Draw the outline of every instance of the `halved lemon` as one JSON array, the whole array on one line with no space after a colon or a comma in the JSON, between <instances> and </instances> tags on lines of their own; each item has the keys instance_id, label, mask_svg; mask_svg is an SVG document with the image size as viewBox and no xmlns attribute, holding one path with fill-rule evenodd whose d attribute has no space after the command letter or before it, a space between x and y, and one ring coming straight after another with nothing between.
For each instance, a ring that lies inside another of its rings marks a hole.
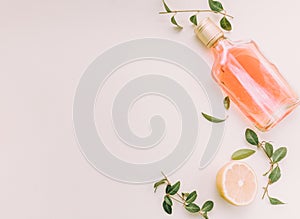
<instances>
[{"instance_id":1,"label":"halved lemon","mask_svg":"<svg viewBox=\"0 0 300 219\"><path fill-rule=\"evenodd\" d=\"M216 179L217 184L217 188L221 196L227 201L232 204L237 206L246 205L250 204L255 198L257 191L257 181L256 176L254 172L249 165L245 163L237 161L231 161L221 168L218 173Z\"/></svg>"}]
</instances>

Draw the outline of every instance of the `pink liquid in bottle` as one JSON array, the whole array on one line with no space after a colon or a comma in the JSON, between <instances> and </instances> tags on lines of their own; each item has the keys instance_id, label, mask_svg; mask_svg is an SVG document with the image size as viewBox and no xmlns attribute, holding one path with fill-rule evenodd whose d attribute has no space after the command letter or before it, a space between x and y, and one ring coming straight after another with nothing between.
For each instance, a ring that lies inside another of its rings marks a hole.
<instances>
[{"instance_id":1,"label":"pink liquid in bottle","mask_svg":"<svg viewBox=\"0 0 300 219\"><path fill-rule=\"evenodd\" d=\"M212 75L215 80L240 110L256 127L262 131L266 131L272 128L295 108L299 103L299 98L279 72L277 68L262 55L257 46L253 41L247 42L232 42L225 38L221 30L213 23L208 19L204 19L197 27L198 32L196 32L198 36L213 52L215 60L212 69Z\"/></svg>"}]
</instances>

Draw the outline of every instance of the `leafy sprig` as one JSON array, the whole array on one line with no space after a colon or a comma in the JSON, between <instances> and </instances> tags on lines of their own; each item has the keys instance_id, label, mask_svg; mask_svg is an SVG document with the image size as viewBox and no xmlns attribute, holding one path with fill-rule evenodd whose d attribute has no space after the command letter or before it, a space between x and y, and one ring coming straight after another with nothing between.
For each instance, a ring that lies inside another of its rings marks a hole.
<instances>
[{"instance_id":1,"label":"leafy sprig","mask_svg":"<svg viewBox=\"0 0 300 219\"><path fill-rule=\"evenodd\" d=\"M202 12L210 13L214 13L222 15L222 17L219 22L221 27L222 28L227 31L231 31L232 30L232 26L228 18L234 18L225 11L221 2L213 0L208 0L209 5L210 9L200 9L180 10L171 10L169 6L166 4L165 0L163 0L163 4L165 11L161 12L158 13L161 14L172 14L171 21L171 23L175 25L177 28L182 29L183 27L177 23L175 16L179 13L196 13L189 17L189 19L191 23L197 26L198 25L197 18L198 13L204 13Z\"/></svg>"},{"instance_id":2,"label":"leafy sprig","mask_svg":"<svg viewBox=\"0 0 300 219\"><path fill-rule=\"evenodd\" d=\"M174 184L171 184L171 183L165 174L162 171L162 174L164 178L154 184L154 192L156 192L157 188L160 186L165 185L165 193L163 201L162 206L164 210L167 214L172 214L173 210L173 201L175 201L181 204L182 204L186 211L190 213L196 214L200 214L203 218L208 219L208 212L209 212L213 209L214 205L213 201L207 201L203 204L201 208L195 202L197 198L197 192L195 191L190 192L192 193L183 193L183 191L180 195L179 191L181 183L182 182L178 181Z\"/></svg>"},{"instance_id":3,"label":"leafy sprig","mask_svg":"<svg viewBox=\"0 0 300 219\"><path fill-rule=\"evenodd\" d=\"M285 147L280 147L274 151L274 149L273 145L269 142L263 141L259 141L259 139L256 133L252 130L248 128L245 132L245 137L247 142L263 152L265 154L268 161L270 165L269 170L265 173L262 175L268 177L267 186L263 187L264 191L262 198L263 199L267 196L271 204L273 205L286 204L284 203L278 199L270 196L268 191L269 187L269 186L278 181L281 177L281 170L279 166L279 162L285 158L287 154L287 148ZM235 160L239 160L244 159L251 156L252 155L256 152L256 150L250 149L239 149L232 154L232 159Z\"/></svg>"}]
</instances>

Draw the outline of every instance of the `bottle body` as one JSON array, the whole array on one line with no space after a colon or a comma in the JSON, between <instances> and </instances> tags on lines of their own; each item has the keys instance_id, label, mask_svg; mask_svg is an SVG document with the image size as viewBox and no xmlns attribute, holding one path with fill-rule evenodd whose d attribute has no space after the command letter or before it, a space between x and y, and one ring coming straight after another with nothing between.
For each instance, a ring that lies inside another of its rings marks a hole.
<instances>
[{"instance_id":1,"label":"bottle body","mask_svg":"<svg viewBox=\"0 0 300 219\"><path fill-rule=\"evenodd\" d=\"M296 107L299 103L299 99L295 92L294 92L275 66L267 60L259 50L257 46L253 41L247 42L232 42L222 37L211 47L215 60L212 69L212 75L216 82L221 86L223 90L237 106L241 111L256 127L262 131L267 131L273 127Z\"/></svg>"}]
</instances>

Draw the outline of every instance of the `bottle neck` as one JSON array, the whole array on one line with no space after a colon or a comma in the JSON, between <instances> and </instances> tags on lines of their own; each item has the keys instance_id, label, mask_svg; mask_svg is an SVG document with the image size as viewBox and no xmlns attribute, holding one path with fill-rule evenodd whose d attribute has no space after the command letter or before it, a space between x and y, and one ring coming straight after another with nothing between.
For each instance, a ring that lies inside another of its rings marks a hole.
<instances>
[{"instance_id":1,"label":"bottle neck","mask_svg":"<svg viewBox=\"0 0 300 219\"><path fill-rule=\"evenodd\" d=\"M222 48L224 44L227 44L227 38L224 36L222 36L219 38L212 44L211 49L215 49L217 50Z\"/></svg>"},{"instance_id":2,"label":"bottle neck","mask_svg":"<svg viewBox=\"0 0 300 219\"><path fill-rule=\"evenodd\" d=\"M210 48L212 52L215 59L217 59L218 56L220 56L220 54L226 53L226 52L232 45L231 41L229 40L225 37L222 37L220 38L215 42L211 48Z\"/></svg>"}]
</instances>

